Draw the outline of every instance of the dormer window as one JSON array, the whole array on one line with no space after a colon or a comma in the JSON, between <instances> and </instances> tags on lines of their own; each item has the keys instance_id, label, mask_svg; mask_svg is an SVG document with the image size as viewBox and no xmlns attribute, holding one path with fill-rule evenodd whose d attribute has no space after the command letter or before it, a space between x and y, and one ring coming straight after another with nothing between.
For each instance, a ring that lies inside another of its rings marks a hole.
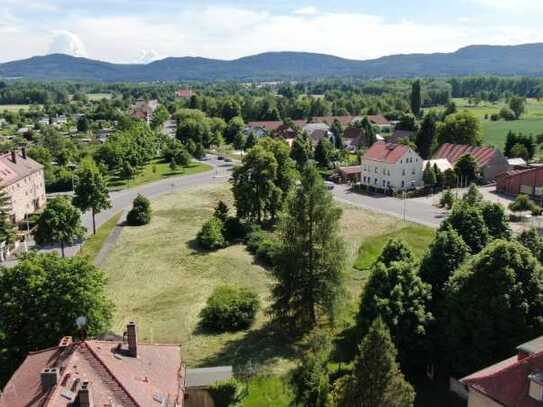
<instances>
[{"instance_id":1,"label":"dormer window","mask_svg":"<svg viewBox=\"0 0 543 407\"><path fill-rule=\"evenodd\" d=\"M533 399L539 401L543 401L543 371L539 371L539 372L528 375L529 381L529 396Z\"/></svg>"}]
</instances>

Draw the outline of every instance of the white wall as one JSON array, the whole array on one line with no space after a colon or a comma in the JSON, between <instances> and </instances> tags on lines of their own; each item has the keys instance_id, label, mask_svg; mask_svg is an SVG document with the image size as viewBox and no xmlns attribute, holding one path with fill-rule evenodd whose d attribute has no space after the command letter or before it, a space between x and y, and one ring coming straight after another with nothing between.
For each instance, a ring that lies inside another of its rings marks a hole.
<instances>
[{"instance_id":1,"label":"white wall","mask_svg":"<svg viewBox=\"0 0 543 407\"><path fill-rule=\"evenodd\" d=\"M422 186L423 161L417 153L410 149L400 160L393 164L386 162L369 160L362 158L361 165L362 168L361 179L362 184L381 189L386 189L391 188L395 191L407 189L414 187Z\"/></svg>"}]
</instances>

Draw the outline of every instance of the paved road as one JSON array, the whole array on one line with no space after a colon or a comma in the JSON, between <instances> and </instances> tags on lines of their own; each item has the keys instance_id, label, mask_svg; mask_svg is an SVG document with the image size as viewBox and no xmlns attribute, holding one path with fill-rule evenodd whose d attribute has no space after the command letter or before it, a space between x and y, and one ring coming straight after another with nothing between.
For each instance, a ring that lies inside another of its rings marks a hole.
<instances>
[{"instance_id":1,"label":"paved road","mask_svg":"<svg viewBox=\"0 0 543 407\"><path fill-rule=\"evenodd\" d=\"M437 228L441 222L447 215L446 211L440 209L432 206L431 201L426 202L422 202L412 199L406 200L385 196L378 195L370 196L350 192L348 186L344 185L336 185L332 191L335 198L338 201L351 204L366 209L389 215L427 226Z\"/></svg>"},{"instance_id":2,"label":"paved road","mask_svg":"<svg viewBox=\"0 0 543 407\"><path fill-rule=\"evenodd\" d=\"M111 208L96 215L96 224L97 228L108 220L115 214L124 209L131 207L133 199L139 194L143 195L149 198L153 198L163 194L182 190L201 185L217 184L226 182L230 176L231 172L232 164L217 160L213 157L203 163L213 166L212 170L206 172L193 175L174 177L143 185L134 188L110 193ZM90 211L83 214L82 220L82 224L86 227L88 232L92 234L92 216ZM74 256L80 248L79 244L65 247L65 256ZM41 250L46 251L56 251L60 253L59 247L48 247ZM11 265L15 260L11 259L2 265ZM29 246L33 246L32 241Z\"/></svg>"}]
</instances>

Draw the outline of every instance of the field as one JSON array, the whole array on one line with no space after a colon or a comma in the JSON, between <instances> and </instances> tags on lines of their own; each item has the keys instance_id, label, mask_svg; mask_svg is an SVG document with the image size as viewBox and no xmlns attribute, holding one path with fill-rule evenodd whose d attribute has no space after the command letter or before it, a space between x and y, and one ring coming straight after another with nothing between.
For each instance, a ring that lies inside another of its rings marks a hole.
<instances>
[{"instance_id":1,"label":"field","mask_svg":"<svg viewBox=\"0 0 543 407\"><path fill-rule=\"evenodd\" d=\"M28 110L32 107L41 107L41 105L37 105L19 104L13 104L11 105L0 105L0 112L6 112L4 111L11 112L17 112L22 109L23 110Z\"/></svg>"},{"instance_id":2,"label":"field","mask_svg":"<svg viewBox=\"0 0 543 407\"><path fill-rule=\"evenodd\" d=\"M201 252L194 241L197 232L211 214L219 199L231 204L232 199L228 184L195 188L163 196L152 202L153 216L151 224L141 227L124 227L119 238L101 266L109 277L108 293L116 305L113 330L120 333L129 319L138 322L142 341L177 343L182 345L183 357L188 367L232 364L242 370L250 364L263 376L250 381L250 394L243 406L289 406L291 396L284 380L285 374L295 365L296 353L294 346L276 337L266 324L266 317L261 310L252 329L244 332L220 334L209 334L198 328L199 313L213 289L220 284L235 284L256 290L264 306L268 303L272 280L269 272L259 265L241 244L210 253ZM360 245L376 236L383 236L390 230L401 229L405 235L409 229L418 234L426 228L402 225L396 219L342 204L341 232L347 243L347 260L350 265L358 256ZM346 326L352 322L353 311L367 276L367 270L347 269L347 301L340 318Z\"/></svg>"},{"instance_id":3,"label":"field","mask_svg":"<svg viewBox=\"0 0 543 407\"><path fill-rule=\"evenodd\" d=\"M90 93L86 95L89 101L99 101L105 99L111 99L113 95L109 93Z\"/></svg>"},{"instance_id":4,"label":"field","mask_svg":"<svg viewBox=\"0 0 543 407\"><path fill-rule=\"evenodd\" d=\"M490 115L499 112L504 105L503 101L493 104L486 102L479 104L478 106L470 105L466 99L453 99L457 106L458 110L468 110L481 120L481 124L483 135L483 143L495 146L499 148L503 149L508 131L521 132L525 134L530 134L535 135L543 133L543 102L540 102L535 99L528 99L526 108L526 112L522 115L520 120L512 121L501 120L497 121L485 120L485 115Z\"/></svg>"},{"instance_id":5,"label":"field","mask_svg":"<svg viewBox=\"0 0 543 407\"><path fill-rule=\"evenodd\" d=\"M406 241L413 251L419 258L423 255L431 241L433 240L435 233L432 229L418 225L410 224L405 226L399 225L396 229L381 235L374 236L364 241L359 249L358 256L354 264L355 269L366 270L373 264L380 254L387 241L392 238L397 238Z\"/></svg>"},{"instance_id":6,"label":"field","mask_svg":"<svg viewBox=\"0 0 543 407\"><path fill-rule=\"evenodd\" d=\"M211 169L210 165L194 162L185 167L179 167L174 171L172 171L168 163L163 162L160 160L154 160L143 168L133 179L128 179L115 176L110 178L108 183L111 190L117 190L136 187L142 184L161 180L162 179L174 176L191 175L207 171Z\"/></svg>"}]
</instances>

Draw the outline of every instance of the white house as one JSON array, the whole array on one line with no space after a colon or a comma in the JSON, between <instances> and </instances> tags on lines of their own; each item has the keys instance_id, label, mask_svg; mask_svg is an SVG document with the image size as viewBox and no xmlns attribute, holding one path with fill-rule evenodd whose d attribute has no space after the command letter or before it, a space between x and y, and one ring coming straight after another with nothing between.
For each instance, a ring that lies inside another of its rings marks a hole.
<instances>
[{"instance_id":1,"label":"white house","mask_svg":"<svg viewBox=\"0 0 543 407\"><path fill-rule=\"evenodd\" d=\"M369 148L362 158L361 163L361 184L381 190L386 190L399 191L409 189L423 185L422 177L423 167L423 161L419 155L412 149L406 145L389 143L378 141Z\"/></svg>"}]
</instances>

